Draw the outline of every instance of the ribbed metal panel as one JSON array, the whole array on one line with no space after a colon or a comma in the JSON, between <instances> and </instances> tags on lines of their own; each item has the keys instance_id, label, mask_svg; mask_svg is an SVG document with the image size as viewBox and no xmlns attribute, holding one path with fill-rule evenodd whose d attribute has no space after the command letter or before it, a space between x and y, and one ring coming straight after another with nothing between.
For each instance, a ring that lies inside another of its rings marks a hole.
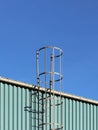
<instances>
[{"instance_id":1,"label":"ribbed metal panel","mask_svg":"<svg viewBox=\"0 0 98 130\"><path fill-rule=\"evenodd\" d=\"M31 122L31 118L33 117L33 114L30 113L32 112L25 111L24 107L26 106L30 106L30 99L31 89L27 88L23 88L22 86L11 84L0 82L0 130L34 130L36 129L33 127L31 126L37 125L36 122ZM63 130L98 130L98 105L82 101L69 98L65 97L63 97ZM55 109L56 119L55 119L58 123L60 120L59 116L60 118L61 110L59 113L60 107L57 107L56 111ZM32 104L32 108L35 109L37 109L37 104L36 106L33 102ZM40 94L44 96L44 92L40 92ZM57 100L59 97L60 96L56 96ZM34 90L34 88L32 91L33 94ZM37 117L37 113L36 115L35 116ZM32 127L32 129L30 128Z\"/></svg>"},{"instance_id":2,"label":"ribbed metal panel","mask_svg":"<svg viewBox=\"0 0 98 130\"><path fill-rule=\"evenodd\" d=\"M64 103L64 115L63 119L64 123L64 130L98 130L98 106L93 104L85 103L86 102L72 100L72 99L65 98L63 99Z\"/></svg>"},{"instance_id":3,"label":"ribbed metal panel","mask_svg":"<svg viewBox=\"0 0 98 130\"><path fill-rule=\"evenodd\" d=\"M24 88L20 88L19 86L16 86L4 83L0 83L0 130L29 130L29 113L24 111L24 108L25 104L29 104L29 90Z\"/></svg>"}]
</instances>

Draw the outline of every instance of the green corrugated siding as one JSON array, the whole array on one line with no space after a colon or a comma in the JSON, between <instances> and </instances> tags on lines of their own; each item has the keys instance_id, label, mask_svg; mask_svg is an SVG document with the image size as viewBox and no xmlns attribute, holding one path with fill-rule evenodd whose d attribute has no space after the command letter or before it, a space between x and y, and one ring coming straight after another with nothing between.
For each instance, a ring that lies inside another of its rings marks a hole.
<instances>
[{"instance_id":1,"label":"green corrugated siding","mask_svg":"<svg viewBox=\"0 0 98 130\"><path fill-rule=\"evenodd\" d=\"M77 101L70 99L64 98L64 115L65 117L63 118L64 124L64 130L98 130L98 106L96 105L94 105L87 103L79 101Z\"/></svg>"},{"instance_id":2,"label":"green corrugated siding","mask_svg":"<svg viewBox=\"0 0 98 130\"><path fill-rule=\"evenodd\" d=\"M29 114L28 112L24 112L24 108L25 104L29 104L29 91L28 89L20 88L18 85L17 87L13 85L8 84L0 83L0 130L29 130Z\"/></svg>"},{"instance_id":3,"label":"green corrugated siding","mask_svg":"<svg viewBox=\"0 0 98 130\"><path fill-rule=\"evenodd\" d=\"M35 125L36 121L35 123L33 120L31 124L31 117L33 117L33 115L27 111L24 111L24 107L30 105L30 90L27 88L23 88L19 86L9 84L1 82L0 83L0 130L31 130L31 125ZM63 130L98 130L98 106L90 103L80 101L65 97L63 97ZM55 110L56 118L58 119L54 119L58 122L59 122L60 112L57 111L61 108L60 107ZM33 103L32 106L32 108L37 109L37 104L35 107ZM36 129L32 127L32 130L34 130ZM55 98L59 98L58 96ZM42 94L42 92L39 93ZM34 91L33 89L32 92Z\"/></svg>"}]
</instances>

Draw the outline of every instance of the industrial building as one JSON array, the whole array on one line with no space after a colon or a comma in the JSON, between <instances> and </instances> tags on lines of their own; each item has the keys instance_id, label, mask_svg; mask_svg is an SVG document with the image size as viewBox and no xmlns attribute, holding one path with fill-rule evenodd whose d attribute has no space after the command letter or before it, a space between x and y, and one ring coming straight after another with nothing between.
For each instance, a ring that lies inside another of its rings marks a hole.
<instances>
[{"instance_id":1,"label":"industrial building","mask_svg":"<svg viewBox=\"0 0 98 130\"><path fill-rule=\"evenodd\" d=\"M38 88L33 85L28 84L12 80L0 77L0 130L37 130L31 126L35 125L33 124L35 123L33 119L32 121L33 112L31 115L31 112L25 111L25 106L29 106L30 104L30 95L31 91L33 92L36 90L40 91L41 95L45 93L45 89L43 88ZM62 93L63 107L63 129L61 130L98 130L98 101L96 101L80 97L71 95L70 94ZM58 113L58 110L55 110L55 113L57 117L57 120L61 120L59 118L60 113ZM59 95L57 91L55 91L55 94L57 98L59 98L58 95ZM37 106L31 106L35 108Z\"/></svg>"},{"instance_id":2,"label":"industrial building","mask_svg":"<svg viewBox=\"0 0 98 130\"><path fill-rule=\"evenodd\" d=\"M68 94L62 92L62 81L63 77L62 72L62 58L63 52L60 48L56 47L49 46L47 47L43 47L36 51L36 73L37 85L33 85L16 81L0 77L0 130L98 130L98 102L96 101L80 97Z\"/></svg>"}]
</instances>

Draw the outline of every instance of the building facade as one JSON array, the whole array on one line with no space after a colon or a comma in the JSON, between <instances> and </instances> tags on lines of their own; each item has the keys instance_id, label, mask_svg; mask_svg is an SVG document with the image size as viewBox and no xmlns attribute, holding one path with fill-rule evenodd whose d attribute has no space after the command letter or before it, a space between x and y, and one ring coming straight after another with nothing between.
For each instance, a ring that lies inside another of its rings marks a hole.
<instances>
[{"instance_id":1,"label":"building facade","mask_svg":"<svg viewBox=\"0 0 98 130\"><path fill-rule=\"evenodd\" d=\"M37 104L32 103L31 105L31 97L30 99L31 93L33 93L39 90L40 95L44 95L45 91L44 92L44 88L37 87L33 85L28 84L12 80L0 77L0 130L37 130L37 122L38 121L34 120L33 114L35 114L32 112L30 107L32 106L32 110L34 110L38 109L36 105ZM80 97L71 95L70 94L62 93L61 96L62 96L63 106L63 118L62 122L63 126L62 130L98 130L98 101L96 101ZM59 107L55 111L56 119L55 119L58 123L61 119L60 118L62 111L61 112ZM59 99L59 95L57 91L55 91L56 98ZM48 126L42 129L43 130L50 130L50 128ZM35 115L35 119L37 116L37 112Z\"/></svg>"}]
</instances>

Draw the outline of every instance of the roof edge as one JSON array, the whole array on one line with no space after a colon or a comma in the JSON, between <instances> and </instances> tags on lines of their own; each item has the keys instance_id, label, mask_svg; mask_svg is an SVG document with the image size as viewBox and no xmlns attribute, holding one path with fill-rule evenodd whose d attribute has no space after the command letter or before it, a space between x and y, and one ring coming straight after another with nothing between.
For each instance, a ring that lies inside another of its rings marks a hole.
<instances>
[{"instance_id":1,"label":"roof edge","mask_svg":"<svg viewBox=\"0 0 98 130\"><path fill-rule=\"evenodd\" d=\"M5 78L0 76L0 81L3 82L11 84L18 85L21 87L32 89L39 89L41 91L45 91L45 88L39 87L40 86L33 85L26 83L14 80L7 78ZM98 105L98 101L86 98L74 95L70 94L69 94L62 92L61 93L57 91L53 91L55 94L63 96L68 98L75 99L76 100L85 102L93 104Z\"/></svg>"}]
</instances>

